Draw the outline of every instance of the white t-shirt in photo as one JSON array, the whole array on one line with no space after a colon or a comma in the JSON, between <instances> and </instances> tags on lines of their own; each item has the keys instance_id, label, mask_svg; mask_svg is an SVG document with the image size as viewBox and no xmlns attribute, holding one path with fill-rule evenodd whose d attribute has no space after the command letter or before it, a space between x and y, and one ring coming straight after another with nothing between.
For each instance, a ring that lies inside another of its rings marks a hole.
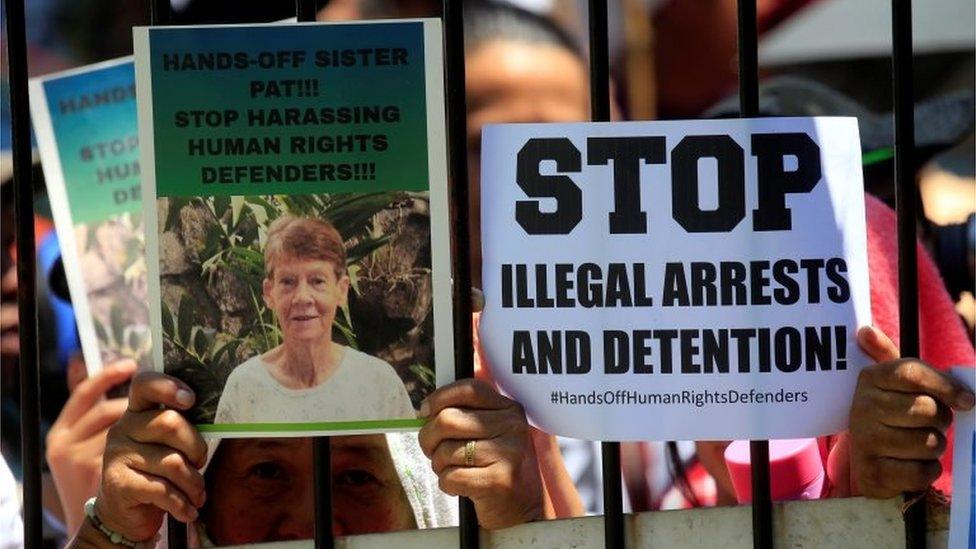
<instances>
[{"instance_id":1,"label":"white t-shirt in photo","mask_svg":"<svg viewBox=\"0 0 976 549\"><path fill-rule=\"evenodd\" d=\"M268 364L259 356L252 357L236 368L229 376L216 410L215 423L285 423L403 419L415 419L416 415L405 386L391 365L380 359L347 347L336 371L324 382L314 387L301 389L292 389L281 386L271 375Z\"/></svg>"}]
</instances>

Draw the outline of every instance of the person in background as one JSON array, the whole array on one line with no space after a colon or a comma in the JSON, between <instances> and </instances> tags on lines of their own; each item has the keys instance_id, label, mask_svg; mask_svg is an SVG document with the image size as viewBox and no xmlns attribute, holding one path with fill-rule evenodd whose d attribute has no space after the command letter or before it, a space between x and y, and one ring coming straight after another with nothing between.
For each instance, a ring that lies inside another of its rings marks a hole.
<instances>
[{"instance_id":1,"label":"person in background","mask_svg":"<svg viewBox=\"0 0 976 549\"><path fill-rule=\"evenodd\" d=\"M0 549L18 549L24 546L23 525L21 518L20 503L17 497L18 489L16 481L5 460L0 459Z\"/></svg>"}]
</instances>

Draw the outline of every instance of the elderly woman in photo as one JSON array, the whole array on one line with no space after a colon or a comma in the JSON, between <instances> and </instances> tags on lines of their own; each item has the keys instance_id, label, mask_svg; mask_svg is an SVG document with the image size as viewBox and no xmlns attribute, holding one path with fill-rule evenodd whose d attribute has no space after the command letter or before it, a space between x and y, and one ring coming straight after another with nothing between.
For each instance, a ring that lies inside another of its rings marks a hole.
<instances>
[{"instance_id":1,"label":"elderly woman in photo","mask_svg":"<svg viewBox=\"0 0 976 549\"><path fill-rule=\"evenodd\" d=\"M339 308L345 305L350 282L347 272L345 247L338 231L328 221L287 215L273 222L269 228L265 252L265 278L263 282L263 295L266 305L273 310L282 333L282 344L241 364L229 376L216 411L215 423L308 422L415 418L416 414L402 381L388 363L333 341L333 322Z\"/></svg>"}]
</instances>

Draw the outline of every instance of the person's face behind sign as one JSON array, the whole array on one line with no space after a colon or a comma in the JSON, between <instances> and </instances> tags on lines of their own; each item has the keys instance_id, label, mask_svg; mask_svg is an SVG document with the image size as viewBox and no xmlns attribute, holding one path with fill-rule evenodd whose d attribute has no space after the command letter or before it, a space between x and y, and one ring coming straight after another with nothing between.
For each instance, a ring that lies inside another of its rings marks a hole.
<instances>
[{"instance_id":1,"label":"person's face behind sign","mask_svg":"<svg viewBox=\"0 0 976 549\"><path fill-rule=\"evenodd\" d=\"M474 285L481 288L480 187L481 133L483 125L491 123L544 122L576 122L589 120L588 82L586 70L581 60L567 50L552 45L539 45L507 41L495 41L476 46L466 57L466 92L470 190L469 195L472 267L472 277Z\"/></svg>"},{"instance_id":2,"label":"person's face behind sign","mask_svg":"<svg viewBox=\"0 0 976 549\"><path fill-rule=\"evenodd\" d=\"M263 282L264 298L267 304L275 313L286 343L314 343L331 341L331 328L338 308L346 304L349 282L347 275L339 276L332 262L320 260L285 257L276 262L272 277Z\"/></svg>"},{"instance_id":3,"label":"person's face behind sign","mask_svg":"<svg viewBox=\"0 0 976 549\"><path fill-rule=\"evenodd\" d=\"M208 533L214 543L222 545L314 538L314 489L311 439L230 439L222 441L207 474L207 502L202 515ZM332 437L332 474L335 536L402 530L416 527L413 513L395 469L384 435Z\"/></svg>"}]
</instances>

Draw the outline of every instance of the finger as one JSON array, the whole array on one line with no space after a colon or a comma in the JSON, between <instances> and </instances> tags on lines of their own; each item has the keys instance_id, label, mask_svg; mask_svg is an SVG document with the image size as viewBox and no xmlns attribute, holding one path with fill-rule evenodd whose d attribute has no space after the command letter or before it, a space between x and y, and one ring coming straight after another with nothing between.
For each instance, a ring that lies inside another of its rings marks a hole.
<instances>
[{"instance_id":1,"label":"finger","mask_svg":"<svg viewBox=\"0 0 976 549\"><path fill-rule=\"evenodd\" d=\"M98 459L100 463L105 451L107 434L107 430L95 434L88 438L72 446L72 453L76 455L90 456ZM98 473L101 473L101 465L94 470Z\"/></svg>"},{"instance_id":2,"label":"finger","mask_svg":"<svg viewBox=\"0 0 976 549\"><path fill-rule=\"evenodd\" d=\"M139 446L138 451L132 453L128 463L130 467L166 480L176 486L191 503L197 507L203 506L205 496L205 486L203 477L187 459L186 456L170 447L156 444L145 444Z\"/></svg>"},{"instance_id":3,"label":"finger","mask_svg":"<svg viewBox=\"0 0 976 549\"><path fill-rule=\"evenodd\" d=\"M16 333L8 333L0 335L0 353L7 355L18 355L20 348L19 335Z\"/></svg>"},{"instance_id":4,"label":"finger","mask_svg":"<svg viewBox=\"0 0 976 549\"><path fill-rule=\"evenodd\" d=\"M883 458L895 458L903 460L936 460L940 458L946 447L946 437L940 432L933 429L915 429L895 428L879 425L872 443L871 454Z\"/></svg>"},{"instance_id":5,"label":"finger","mask_svg":"<svg viewBox=\"0 0 976 549\"><path fill-rule=\"evenodd\" d=\"M971 391L960 382L931 368L922 362L914 359L905 359L901 360L874 365L863 370L871 383L880 389L910 393L923 393L928 394L947 406L958 410L965 411L972 408L976 399Z\"/></svg>"},{"instance_id":6,"label":"finger","mask_svg":"<svg viewBox=\"0 0 976 549\"><path fill-rule=\"evenodd\" d=\"M62 410L61 416L71 424L94 406L109 389L129 379L136 370L136 362L129 360L125 360L107 366L99 373L78 384Z\"/></svg>"},{"instance_id":7,"label":"finger","mask_svg":"<svg viewBox=\"0 0 976 549\"><path fill-rule=\"evenodd\" d=\"M438 482L440 490L452 496L462 496L472 498L478 498L490 489L490 473L489 468L473 468L454 466L448 466L438 473Z\"/></svg>"},{"instance_id":8,"label":"finger","mask_svg":"<svg viewBox=\"0 0 976 549\"><path fill-rule=\"evenodd\" d=\"M485 301L483 291L477 288L473 287L471 289L471 302L472 312L480 312L484 309Z\"/></svg>"},{"instance_id":9,"label":"finger","mask_svg":"<svg viewBox=\"0 0 976 549\"><path fill-rule=\"evenodd\" d=\"M900 351L890 338L880 330L871 326L864 326L857 331L857 340L862 350L866 353L876 362L885 362L895 360L901 357Z\"/></svg>"},{"instance_id":10,"label":"finger","mask_svg":"<svg viewBox=\"0 0 976 549\"><path fill-rule=\"evenodd\" d=\"M518 404L500 394L492 387L483 381L472 379L464 379L442 387L433 392L421 403L420 412L421 417L431 417L435 415L441 410L448 407L455 407L481 409L501 409L510 407Z\"/></svg>"},{"instance_id":11,"label":"finger","mask_svg":"<svg viewBox=\"0 0 976 549\"><path fill-rule=\"evenodd\" d=\"M79 384L88 378L87 366L83 358L79 353L74 353L69 360L66 375L69 393L73 393Z\"/></svg>"},{"instance_id":12,"label":"finger","mask_svg":"<svg viewBox=\"0 0 976 549\"><path fill-rule=\"evenodd\" d=\"M100 401L91 409L80 418L70 427L70 431L75 439L79 440L93 436L95 434L106 430L114 424L124 413L127 407L127 399L122 398Z\"/></svg>"},{"instance_id":13,"label":"finger","mask_svg":"<svg viewBox=\"0 0 976 549\"><path fill-rule=\"evenodd\" d=\"M449 466L478 467L484 467L495 463L499 453L493 439L469 440L468 441L454 440L443 440L434 450L431 456L431 462L434 472L439 474L444 469Z\"/></svg>"},{"instance_id":14,"label":"finger","mask_svg":"<svg viewBox=\"0 0 976 549\"><path fill-rule=\"evenodd\" d=\"M196 520L199 514L197 508L192 504L187 496L174 485L163 478L137 470L131 470L140 478L137 486L133 488L132 497L141 503L152 505L165 511L182 522L190 523Z\"/></svg>"},{"instance_id":15,"label":"finger","mask_svg":"<svg viewBox=\"0 0 976 549\"><path fill-rule=\"evenodd\" d=\"M191 389L182 382L170 376L156 372L146 372L138 374L134 379L130 389L129 402L129 410L135 412L157 409L160 405L171 408L180 409L187 409L191 407L194 401L195 397Z\"/></svg>"},{"instance_id":16,"label":"finger","mask_svg":"<svg viewBox=\"0 0 976 549\"><path fill-rule=\"evenodd\" d=\"M890 391L877 391L877 395L873 406L882 424L892 427L911 428L934 428L944 432L952 421L952 413L948 407L939 403L931 396L924 394L903 393Z\"/></svg>"},{"instance_id":17,"label":"finger","mask_svg":"<svg viewBox=\"0 0 976 549\"><path fill-rule=\"evenodd\" d=\"M0 279L0 291L5 294L15 292L18 286L17 281L17 269L12 268L2 275L2 279Z\"/></svg>"},{"instance_id":18,"label":"finger","mask_svg":"<svg viewBox=\"0 0 976 549\"><path fill-rule=\"evenodd\" d=\"M421 448L428 457L432 456L434 451L442 441L452 439L462 441L488 439L496 437L504 431L519 427L513 424L511 412L499 410L474 410L455 408L447 408L437 414L421 428L418 438Z\"/></svg>"},{"instance_id":19,"label":"finger","mask_svg":"<svg viewBox=\"0 0 976 549\"><path fill-rule=\"evenodd\" d=\"M19 314L17 304L6 304L4 305L0 305L0 330L6 330L19 326Z\"/></svg>"},{"instance_id":20,"label":"finger","mask_svg":"<svg viewBox=\"0 0 976 549\"><path fill-rule=\"evenodd\" d=\"M127 414L115 425L126 437L138 443L149 444L158 444L170 447L184 454L191 463L201 469L205 463L207 455L207 445L195 428L178 412L174 410L156 410L138 413Z\"/></svg>"},{"instance_id":21,"label":"finger","mask_svg":"<svg viewBox=\"0 0 976 549\"><path fill-rule=\"evenodd\" d=\"M880 485L892 491L891 496L903 492L925 491L941 474L942 470L941 464L936 460L921 461L880 458L877 463L877 474L880 481Z\"/></svg>"}]
</instances>

